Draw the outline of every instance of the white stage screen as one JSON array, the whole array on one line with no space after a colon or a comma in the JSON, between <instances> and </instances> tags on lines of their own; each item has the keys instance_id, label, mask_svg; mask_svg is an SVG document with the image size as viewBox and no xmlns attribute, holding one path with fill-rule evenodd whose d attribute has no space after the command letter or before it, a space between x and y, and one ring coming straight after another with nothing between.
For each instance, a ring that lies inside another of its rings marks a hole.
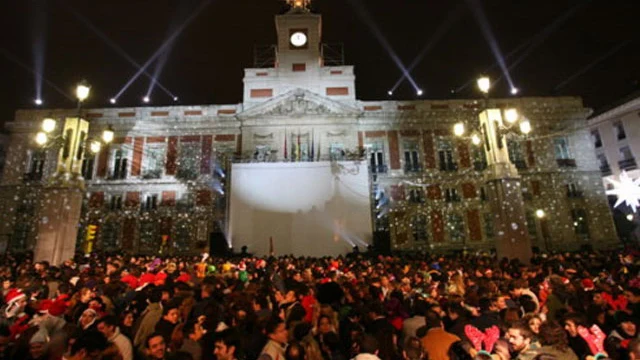
<instances>
[{"instance_id":1,"label":"white stage screen","mask_svg":"<svg viewBox=\"0 0 640 360\"><path fill-rule=\"evenodd\" d=\"M265 163L233 164L231 175L231 190L229 228L228 236L236 252L246 245L249 252L259 256L268 255L270 250L270 236L273 240L273 250L276 255L317 256L348 254L356 244L362 251L372 240L368 169L366 163L346 162L300 162L296 163Z\"/></svg>"}]
</instances>

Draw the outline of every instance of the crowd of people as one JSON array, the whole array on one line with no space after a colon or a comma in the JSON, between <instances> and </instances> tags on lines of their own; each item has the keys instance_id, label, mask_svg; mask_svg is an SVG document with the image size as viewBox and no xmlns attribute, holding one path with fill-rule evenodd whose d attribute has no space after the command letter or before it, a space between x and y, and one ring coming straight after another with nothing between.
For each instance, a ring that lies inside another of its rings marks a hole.
<instances>
[{"instance_id":1,"label":"crowd of people","mask_svg":"<svg viewBox=\"0 0 640 360\"><path fill-rule=\"evenodd\" d=\"M0 359L106 359L333 360L392 360L403 359L456 360L460 359L499 360L561 359L574 360L640 360L640 253L629 250L622 252L595 252L535 254L529 265L485 254L381 256L360 253L338 258L256 257L211 258L205 255L196 257L164 257L97 254L77 257L57 266L35 261L27 254L17 255L5 254L0 263L3 297L0 312Z\"/></svg>"}]
</instances>

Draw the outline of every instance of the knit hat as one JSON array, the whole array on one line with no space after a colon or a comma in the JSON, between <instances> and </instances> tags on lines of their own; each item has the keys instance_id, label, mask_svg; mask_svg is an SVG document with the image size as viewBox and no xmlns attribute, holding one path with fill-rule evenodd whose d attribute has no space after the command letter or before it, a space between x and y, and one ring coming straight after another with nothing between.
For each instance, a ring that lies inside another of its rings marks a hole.
<instances>
[{"instance_id":1,"label":"knit hat","mask_svg":"<svg viewBox=\"0 0 640 360\"><path fill-rule=\"evenodd\" d=\"M14 303L23 298L26 298L26 296L20 289L15 288L11 289L10 289L5 297L5 302L9 305L13 304Z\"/></svg>"}]
</instances>

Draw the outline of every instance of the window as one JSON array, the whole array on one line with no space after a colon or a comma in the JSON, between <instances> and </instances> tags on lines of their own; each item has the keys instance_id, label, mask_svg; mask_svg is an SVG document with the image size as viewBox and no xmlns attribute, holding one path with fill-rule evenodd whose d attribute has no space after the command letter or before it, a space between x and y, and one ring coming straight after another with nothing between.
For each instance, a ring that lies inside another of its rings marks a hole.
<instances>
[{"instance_id":1,"label":"window","mask_svg":"<svg viewBox=\"0 0 640 360\"><path fill-rule=\"evenodd\" d=\"M583 197L583 193L577 183L570 183L566 185L567 191L567 197L572 198L581 198Z\"/></svg>"},{"instance_id":2,"label":"window","mask_svg":"<svg viewBox=\"0 0 640 360\"><path fill-rule=\"evenodd\" d=\"M426 242L428 238L427 233L427 219L426 215L422 214L417 214L413 216L411 225L414 242Z\"/></svg>"},{"instance_id":3,"label":"window","mask_svg":"<svg viewBox=\"0 0 640 360\"><path fill-rule=\"evenodd\" d=\"M532 210L527 209L526 212L525 217L528 233L530 237L530 238L535 239L537 238L537 234L536 217L533 210Z\"/></svg>"},{"instance_id":4,"label":"window","mask_svg":"<svg viewBox=\"0 0 640 360\"><path fill-rule=\"evenodd\" d=\"M487 161L485 152L482 147L474 147L473 152L474 170L478 171L482 171L486 169L487 167Z\"/></svg>"},{"instance_id":5,"label":"window","mask_svg":"<svg viewBox=\"0 0 640 360\"><path fill-rule=\"evenodd\" d=\"M175 225L175 236L171 244L175 253L185 253L194 247L190 246L193 242L191 227L191 221L187 219L182 218L177 221Z\"/></svg>"},{"instance_id":6,"label":"window","mask_svg":"<svg viewBox=\"0 0 640 360\"><path fill-rule=\"evenodd\" d=\"M447 217L447 227L449 231L449 237L452 242L462 242L465 238L465 225L464 220L462 216L456 213L450 213Z\"/></svg>"},{"instance_id":7,"label":"window","mask_svg":"<svg viewBox=\"0 0 640 360\"><path fill-rule=\"evenodd\" d=\"M122 208L123 202L123 196L120 194L114 194L116 195L111 195L110 202L110 210L114 211L123 209Z\"/></svg>"},{"instance_id":8,"label":"window","mask_svg":"<svg viewBox=\"0 0 640 360\"><path fill-rule=\"evenodd\" d=\"M575 233L580 236L588 236L589 233L586 210L582 209L574 209L571 211L573 223Z\"/></svg>"},{"instance_id":9,"label":"window","mask_svg":"<svg viewBox=\"0 0 640 360\"><path fill-rule=\"evenodd\" d=\"M614 132L618 140L622 140L626 139L626 134L624 126L622 122L623 121L618 121L614 123L613 124Z\"/></svg>"},{"instance_id":10,"label":"window","mask_svg":"<svg viewBox=\"0 0 640 360\"><path fill-rule=\"evenodd\" d=\"M421 168L419 158L419 148L417 143L413 141L405 141L403 145L404 151L404 166L405 172L417 172L421 171Z\"/></svg>"},{"instance_id":11,"label":"window","mask_svg":"<svg viewBox=\"0 0 640 360\"><path fill-rule=\"evenodd\" d=\"M165 166L166 148L166 144L146 144L143 151L142 174L142 179L160 179L163 175L164 170Z\"/></svg>"},{"instance_id":12,"label":"window","mask_svg":"<svg viewBox=\"0 0 640 360\"><path fill-rule=\"evenodd\" d=\"M176 176L177 178L185 180L193 180L197 178L200 172L200 167L201 147L200 143L182 143L180 147L180 151L178 163L178 168Z\"/></svg>"},{"instance_id":13,"label":"window","mask_svg":"<svg viewBox=\"0 0 640 360\"><path fill-rule=\"evenodd\" d=\"M423 203L424 201L424 192L422 188L418 187L413 187L408 189L407 196L407 200L411 203Z\"/></svg>"},{"instance_id":14,"label":"window","mask_svg":"<svg viewBox=\"0 0 640 360\"><path fill-rule=\"evenodd\" d=\"M371 168L373 173L386 173L387 171L384 159L384 147L382 142L373 142L367 145L369 149L369 155Z\"/></svg>"},{"instance_id":15,"label":"window","mask_svg":"<svg viewBox=\"0 0 640 360\"><path fill-rule=\"evenodd\" d=\"M494 234L494 216L496 216L492 213L485 213L484 216L484 227L485 237L488 239L493 239L495 235Z\"/></svg>"},{"instance_id":16,"label":"window","mask_svg":"<svg viewBox=\"0 0 640 360\"><path fill-rule=\"evenodd\" d=\"M46 159L46 152L39 150L34 150L30 152L29 166L28 171L26 175L26 180L41 180L43 175L45 161Z\"/></svg>"},{"instance_id":17,"label":"window","mask_svg":"<svg viewBox=\"0 0 640 360\"><path fill-rule=\"evenodd\" d=\"M510 161L515 165L517 169L526 169L526 162L524 158L520 142L512 140L508 140L507 145L508 153Z\"/></svg>"},{"instance_id":18,"label":"window","mask_svg":"<svg viewBox=\"0 0 640 360\"><path fill-rule=\"evenodd\" d=\"M30 235L36 228L34 225L34 219L36 212L35 202L31 199L26 199L23 201L19 202L16 209L15 224L13 228L13 233L10 239L10 248L19 251L26 250L28 247L28 242Z\"/></svg>"},{"instance_id":19,"label":"window","mask_svg":"<svg viewBox=\"0 0 640 360\"><path fill-rule=\"evenodd\" d=\"M602 141L598 130L596 129L597 130L592 130L591 133L592 140L596 149L602 147Z\"/></svg>"},{"instance_id":20,"label":"window","mask_svg":"<svg viewBox=\"0 0 640 360\"><path fill-rule=\"evenodd\" d=\"M461 200L456 188L446 188L445 191L445 201L448 202L458 202Z\"/></svg>"},{"instance_id":21,"label":"window","mask_svg":"<svg viewBox=\"0 0 640 360\"><path fill-rule=\"evenodd\" d=\"M611 174L611 171L610 166L606 157L604 154L598 154L597 157L599 162L600 168L601 171L603 175L607 175Z\"/></svg>"},{"instance_id":22,"label":"window","mask_svg":"<svg viewBox=\"0 0 640 360\"><path fill-rule=\"evenodd\" d=\"M146 212L154 210L156 210L159 202L159 198L158 194L148 194L144 196L142 204L142 211L146 211Z\"/></svg>"},{"instance_id":23,"label":"window","mask_svg":"<svg viewBox=\"0 0 640 360\"><path fill-rule=\"evenodd\" d=\"M160 244L157 234L157 230L159 227L155 220L148 218L140 220L139 247L141 252L146 252L146 253L159 251L158 250Z\"/></svg>"},{"instance_id":24,"label":"window","mask_svg":"<svg viewBox=\"0 0 640 360\"><path fill-rule=\"evenodd\" d=\"M185 192L176 203L176 210L179 212L185 212L183 213L191 212L193 208L195 203L193 194L190 192Z\"/></svg>"},{"instance_id":25,"label":"window","mask_svg":"<svg viewBox=\"0 0 640 360\"><path fill-rule=\"evenodd\" d=\"M482 202L487 201L487 194L486 190L484 186L480 187L480 198Z\"/></svg>"},{"instance_id":26,"label":"window","mask_svg":"<svg viewBox=\"0 0 640 360\"><path fill-rule=\"evenodd\" d=\"M95 156L90 156L92 157L87 157L83 159L82 164L81 173L83 178L87 180L91 180L93 177L94 170Z\"/></svg>"},{"instance_id":27,"label":"window","mask_svg":"<svg viewBox=\"0 0 640 360\"><path fill-rule=\"evenodd\" d=\"M345 154L344 145L339 143L332 143L330 146L330 160L333 161L339 161L344 160Z\"/></svg>"},{"instance_id":28,"label":"window","mask_svg":"<svg viewBox=\"0 0 640 360\"><path fill-rule=\"evenodd\" d=\"M621 148L620 148L619 152L620 156L620 160L618 164L620 168L620 170L629 170L636 169L637 167L635 159L633 155L629 146L625 146Z\"/></svg>"},{"instance_id":29,"label":"window","mask_svg":"<svg viewBox=\"0 0 640 360\"><path fill-rule=\"evenodd\" d=\"M113 163L112 174L112 179L126 179L127 175L127 165L128 167L127 151L123 149L115 149L112 154Z\"/></svg>"},{"instance_id":30,"label":"window","mask_svg":"<svg viewBox=\"0 0 640 360\"><path fill-rule=\"evenodd\" d=\"M121 248L120 241L120 223L117 219L111 218L106 221L100 230L101 238L102 242L102 246L104 250L115 250Z\"/></svg>"},{"instance_id":31,"label":"window","mask_svg":"<svg viewBox=\"0 0 640 360\"><path fill-rule=\"evenodd\" d=\"M454 161L453 154L453 147L450 141L440 140L438 143L438 151L440 170L443 171L453 171L457 170L457 165Z\"/></svg>"},{"instance_id":32,"label":"window","mask_svg":"<svg viewBox=\"0 0 640 360\"><path fill-rule=\"evenodd\" d=\"M568 141L566 137L558 137L553 140L554 142L555 156L557 160L566 159L571 159Z\"/></svg>"}]
</instances>

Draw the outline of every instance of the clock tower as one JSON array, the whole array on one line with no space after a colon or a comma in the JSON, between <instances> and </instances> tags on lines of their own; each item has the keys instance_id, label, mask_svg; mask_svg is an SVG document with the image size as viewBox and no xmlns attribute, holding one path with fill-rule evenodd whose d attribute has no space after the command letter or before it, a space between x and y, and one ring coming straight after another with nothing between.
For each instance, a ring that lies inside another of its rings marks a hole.
<instances>
[{"instance_id":1,"label":"clock tower","mask_svg":"<svg viewBox=\"0 0 640 360\"><path fill-rule=\"evenodd\" d=\"M286 14L276 16L276 28L278 40L277 49L278 56L277 65L279 68L296 70L304 69L307 71L313 71L318 69L322 64L321 47L322 23L320 15L311 13L308 8L310 0L287 0L292 7Z\"/></svg>"}]
</instances>

